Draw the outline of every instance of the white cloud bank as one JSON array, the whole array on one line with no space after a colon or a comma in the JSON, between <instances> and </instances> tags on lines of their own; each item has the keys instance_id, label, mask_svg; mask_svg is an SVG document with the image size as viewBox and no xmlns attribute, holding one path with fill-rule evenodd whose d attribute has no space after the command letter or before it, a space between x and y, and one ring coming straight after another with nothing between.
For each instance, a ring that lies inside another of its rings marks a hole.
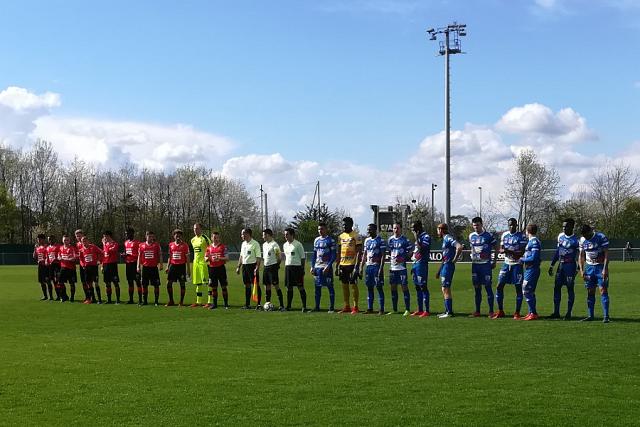
<instances>
[{"instance_id":1,"label":"white cloud bank","mask_svg":"<svg viewBox=\"0 0 640 427\"><path fill-rule=\"evenodd\" d=\"M204 165L243 182L252 193L262 185L269 196L270 212L276 210L287 218L311 202L316 181L320 179L322 199L333 207L342 207L351 213L361 226L370 221L370 204L385 205L394 202L396 195L430 195L431 182L437 184L436 207L442 208L444 200L444 150L445 138L443 132L428 136L410 153L397 153L398 160L382 168L354 161L338 161L314 159L293 160L280 153L233 155L237 145L227 138L198 130L188 126L56 116L52 111L61 105L60 95L48 92L39 95L22 88L11 87L0 92L0 141L19 147L27 147L36 137L51 141L63 161L69 161L76 157L109 168L130 162L141 167L170 170L185 164ZM524 148L534 149L540 159L558 169L565 189L565 196L585 182L590 174L608 160L617 160L613 155L583 155L578 150L582 143L597 139L596 133L588 127L586 119L569 107L555 112L545 105L532 103L510 109L492 125L467 125L462 129L452 130L452 199L453 213L474 214L478 206L478 187L482 185L485 202L489 196L497 200L510 173L513 158ZM634 161L632 165L639 165L640 141L636 141L616 157Z\"/></svg>"}]
</instances>

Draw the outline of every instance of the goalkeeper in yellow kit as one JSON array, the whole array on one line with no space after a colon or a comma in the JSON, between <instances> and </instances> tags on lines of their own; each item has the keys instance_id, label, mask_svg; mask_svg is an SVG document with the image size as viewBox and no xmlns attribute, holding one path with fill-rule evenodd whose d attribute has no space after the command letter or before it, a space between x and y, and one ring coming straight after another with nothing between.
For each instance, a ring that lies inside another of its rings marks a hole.
<instances>
[{"instance_id":1,"label":"goalkeeper in yellow kit","mask_svg":"<svg viewBox=\"0 0 640 427\"><path fill-rule=\"evenodd\" d=\"M207 248L210 244L209 238L204 234L202 234L201 224L197 223L192 227L195 235L191 240L191 244L193 249L192 278L192 282L195 286L196 290L196 302L191 305L191 307L198 307L202 305L203 299L203 290L207 288L209 279L208 272L208 268L205 256ZM209 307L212 302L212 297L211 292L208 292L208 302L203 307Z\"/></svg>"},{"instance_id":2,"label":"goalkeeper in yellow kit","mask_svg":"<svg viewBox=\"0 0 640 427\"><path fill-rule=\"evenodd\" d=\"M360 269L360 265L362 254L363 243L358 233L353 230L353 219L346 216L343 220L343 233L338 236L339 254L336 272L340 279L342 286L344 301L344 308L338 313L345 313L358 314L359 310L358 306L359 292L357 284L357 280ZM353 306L351 304L350 285L353 297Z\"/></svg>"}]
</instances>

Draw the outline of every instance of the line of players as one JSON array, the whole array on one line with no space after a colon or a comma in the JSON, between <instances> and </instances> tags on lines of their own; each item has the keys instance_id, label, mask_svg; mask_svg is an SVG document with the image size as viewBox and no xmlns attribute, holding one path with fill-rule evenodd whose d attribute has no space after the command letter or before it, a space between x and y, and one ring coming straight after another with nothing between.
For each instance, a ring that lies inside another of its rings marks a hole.
<instances>
[{"instance_id":1,"label":"line of players","mask_svg":"<svg viewBox=\"0 0 640 427\"><path fill-rule=\"evenodd\" d=\"M398 286L402 288L405 308L404 316L430 317L430 295L427 284L431 237L424 231L420 220L411 224L415 242L411 242L402 233L400 224L394 224L392 236L386 242L378 235L376 224L369 224L364 244L353 228L353 219L343 218L343 231L336 240L328 234L326 224L319 224L312 254L310 272L314 277L315 305L313 310L308 310L304 286L305 254L303 247L295 238L295 231L289 227L284 233L285 241L282 252L270 229L263 230L263 247L252 237L252 229L243 229L241 250L236 273L241 273L245 290L245 309L250 308L252 283L259 280L260 267L263 262L263 284L266 290L266 301L271 303L272 287L276 289L281 311L290 310L295 286L299 289L303 311L319 311L323 286L329 290L329 313L335 312L334 269L342 285L344 305L339 312L357 314L359 295L357 280L363 277L367 288L367 314L373 313L374 291L378 293L379 314L398 314ZM471 316L479 318L484 287L491 319L504 318L504 286L512 283L517 294L513 319L538 320L535 291L540 274L541 248L536 225L528 225L525 232L518 231L517 222L514 218L508 220L509 231L502 233L499 251L497 239L483 228L482 219L477 217L472 220L474 232L469 235L472 264L472 282L475 293L475 310ZM116 303L120 302L119 276L117 271L118 247L110 232L103 233L102 250L91 243L81 230L77 230L75 247L65 235L62 246L57 246L51 236L48 247L44 241L44 235L39 235L34 257L38 260L38 279L42 286L43 299L53 299L52 286L56 291L56 300L75 299L75 263L79 261L81 282L85 293L85 303L102 302L100 288L97 281L98 263L102 264L108 304L112 302L112 283L116 291ZM575 297L574 285L577 272L586 280L588 316L583 321L594 320L595 288L600 289L604 323L609 322L608 267L608 241L605 235L583 224L580 241L573 233L575 221L568 219L563 222L563 231L558 237L557 247L548 272L552 276L555 264L560 263L555 273L554 310L550 318L560 318L561 287L567 287L568 301L565 319L570 321ZM227 248L220 240L220 234L213 232L211 241L201 233L200 224L194 224L192 281L196 289L196 302L190 307L218 308L218 284L222 291L225 309L229 308L225 265L228 260ZM129 304L133 304L134 282L137 286L139 305L148 304L148 287L154 287L154 304L158 305L160 282L159 271L163 269L161 249L152 232L147 232L145 243L134 240L134 230L128 229L124 253L129 291ZM437 317L446 318L454 316L451 288L456 263L460 258L464 246L450 235L446 224L438 224L438 235L442 240L442 260L434 277L440 280L445 310ZM189 247L182 239L182 231L175 229L169 249L167 276L168 306L174 306L173 283L180 283L180 301L177 305L183 305L189 264ZM389 274L393 311L385 312L384 277L384 258L389 254ZM504 264L500 270L495 297L492 288L492 271L495 267L498 252L504 253ZM411 274L416 291L417 311L411 311L407 263L412 260ZM279 283L278 274L283 257L285 264L286 307ZM258 286L256 309L261 309L262 289ZM528 303L528 315L520 315L523 299ZM203 304L203 291L208 286L208 303ZM70 283L71 297L67 297L65 283ZM494 299L498 307L494 312Z\"/></svg>"}]
</instances>

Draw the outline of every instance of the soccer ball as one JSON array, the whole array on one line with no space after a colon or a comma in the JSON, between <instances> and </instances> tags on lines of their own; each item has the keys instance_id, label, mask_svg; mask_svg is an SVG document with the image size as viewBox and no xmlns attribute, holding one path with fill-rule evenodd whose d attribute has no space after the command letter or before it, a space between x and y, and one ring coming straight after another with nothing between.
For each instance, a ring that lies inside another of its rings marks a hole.
<instances>
[{"instance_id":1,"label":"soccer ball","mask_svg":"<svg viewBox=\"0 0 640 427\"><path fill-rule=\"evenodd\" d=\"M264 311L273 311L274 309L274 305L270 302L266 302L263 306Z\"/></svg>"}]
</instances>

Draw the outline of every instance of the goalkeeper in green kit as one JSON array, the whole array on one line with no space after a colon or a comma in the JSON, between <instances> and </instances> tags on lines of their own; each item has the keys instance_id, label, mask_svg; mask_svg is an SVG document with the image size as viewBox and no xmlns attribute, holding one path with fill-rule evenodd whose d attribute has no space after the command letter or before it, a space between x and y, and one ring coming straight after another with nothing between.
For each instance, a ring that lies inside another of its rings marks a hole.
<instances>
[{"instance_id":1,"label":"goalkeeper in green kit","mask_svg":"<svg viewBox=\"0 0 640 427\"><path fill-rule=\"evenodd\" d=\"M210 244L210 240L206 235L202 234L202 229L200 224L196 223L193 227L195 236L191 239L191 243L193 250L192 277L192 282L195 286L196 290L196 302L190 306L193 307L198 307L202 305L203 301L203 290L208 287L208 270L205 256L207 248ZM208 303L203 306L208 308L211 304L212 300L211 292L208 292Z\"/></svg>"}]
</instances>

